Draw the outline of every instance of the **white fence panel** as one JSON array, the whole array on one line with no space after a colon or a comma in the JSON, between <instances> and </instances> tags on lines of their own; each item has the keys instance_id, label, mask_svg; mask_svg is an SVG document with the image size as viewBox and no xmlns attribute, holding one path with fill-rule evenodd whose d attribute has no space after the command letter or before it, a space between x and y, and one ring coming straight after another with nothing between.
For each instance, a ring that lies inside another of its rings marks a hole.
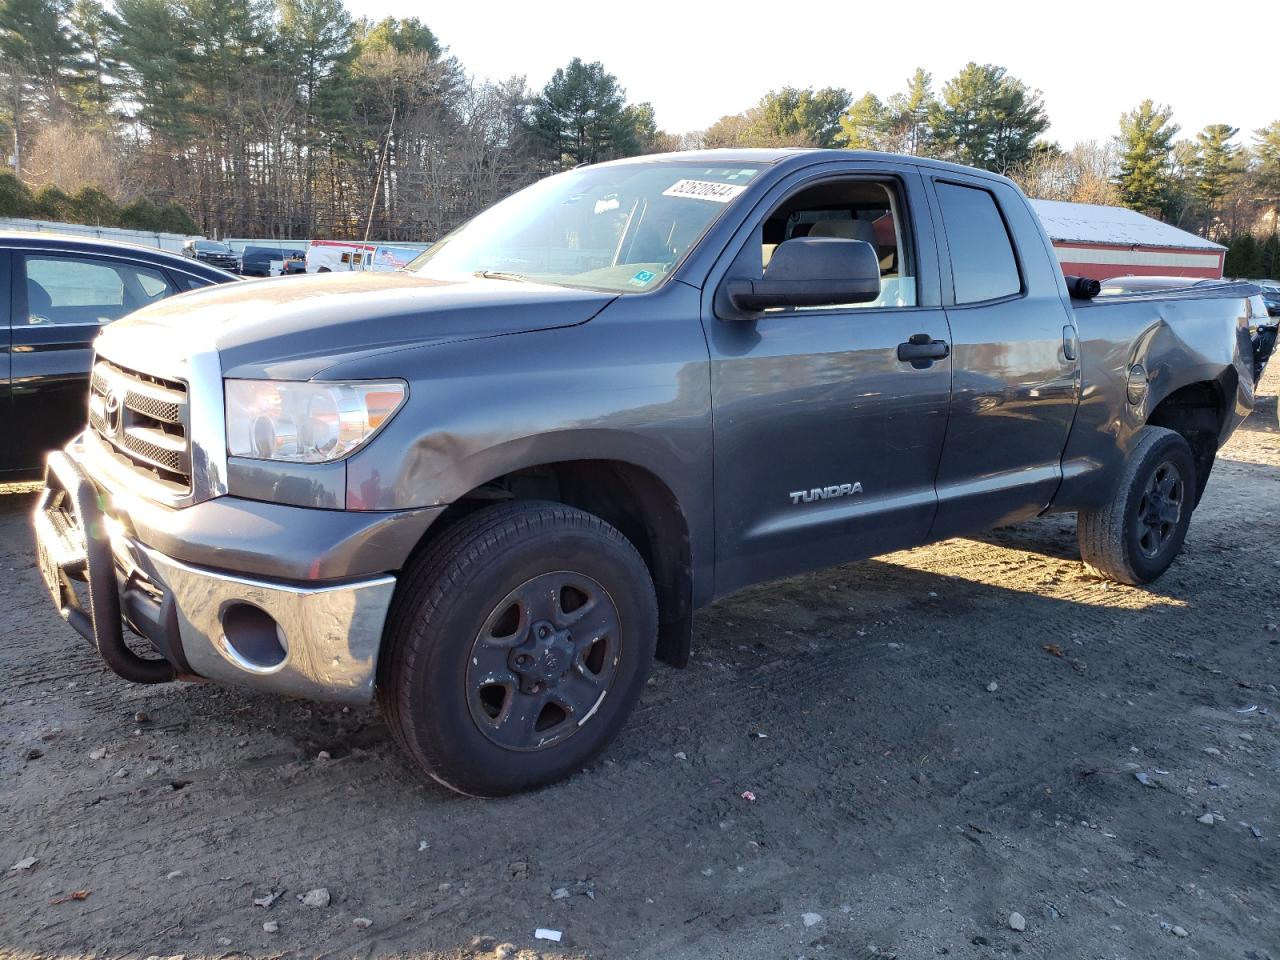
<instances>
[{"instance_id":1,"label":"white fence panel","mask_svg":"<svg viewBox=\"0 0 1280 960\"><path fill-rule=\"evenodd\" d=\"M176 253L181 253L184 242L200 237L172 233L139 231L120 228L103 227L19 218L0 218L0 229L66 234L112 241L128 242Z\"/></svg>"}]
</instances>

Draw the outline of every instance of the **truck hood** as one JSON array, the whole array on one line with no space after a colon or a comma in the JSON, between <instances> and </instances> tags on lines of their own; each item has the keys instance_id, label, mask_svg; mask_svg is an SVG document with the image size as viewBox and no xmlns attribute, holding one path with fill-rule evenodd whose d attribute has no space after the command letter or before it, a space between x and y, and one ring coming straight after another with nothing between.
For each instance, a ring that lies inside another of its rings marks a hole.
<instances>
[{"instance_id":1,"label":"truck hood","mask_svg":"<svg viewBox=\"0 0 1280 960\"><path fill-rule=\"evenodd\" d=\"M280 278L212 286L150 305L106 327L101 336L102 348L120 357L134 354L134 345L151 355L197 341L217 348L224 376L308 380L333 363L404 348L576 325L591 319L615 297L611 294L502 279L433 280L406 273L334 274Z\"/></svg>"}]
</instances>

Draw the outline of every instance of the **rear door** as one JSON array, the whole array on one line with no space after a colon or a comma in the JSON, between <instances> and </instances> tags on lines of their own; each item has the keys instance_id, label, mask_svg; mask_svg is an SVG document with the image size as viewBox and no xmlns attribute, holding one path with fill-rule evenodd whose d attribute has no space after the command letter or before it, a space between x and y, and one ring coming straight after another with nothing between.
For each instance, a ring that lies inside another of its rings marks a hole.
<instances>
[{"instance_id":1,"label":"rear door","mask_svg":"<svg viewBox=\"0 0 1280 960\"><path fill-rule=\"evenodd\" d=\"M1078 402L1080 380L1073 315L1064 301L1059 269L1026 202L1006 183L949 174L932 176L935 203L942 227L940 234L946 313L952 337L953 386L949 421L937 477L938 511L931 538L935 539L989 528L1034 516L1048 505L1061 481L1061 457Z\"/></svg>"},{"instance_id":2,"label":"rear door","mask_svg":"<svg viewBox=\"0 0 1280 960\"><path fill-rule=\"evenodd\" d=\"M88 385L93 342L103 325L145 305L178 292L168 274L161 269L124 258L37 250L13 252L12 317L12 415L15 444L26 462L16 465L21 468L38 467L45 451L60 447L83 429L86 419Z\"/></svg>"},{"instance_id":3,"label":"rear door","mask_svg":"<svg viewBox=\"0 0 1280 960\"><path fill-rule=\"evenodd\" d=\"M838 164L816 177L812 170L780 185L743 226L726 255L735 262L709 289L728 276L757 276L775 248L796 236L830 236L864 240L876 246L881 260L881 296L874 304L770 310L754 318L703 312L710 353L713 406L717 593L723 594L748 584L916 544L926 537L936 509L934 478L943 442L951 383L947 321L939 299L936 250L922 180L909 165L888 173L884 165ZM912 362L899 360L899 347L914 340L937 344L938 360Z\"/></svg>"}]
</instances>

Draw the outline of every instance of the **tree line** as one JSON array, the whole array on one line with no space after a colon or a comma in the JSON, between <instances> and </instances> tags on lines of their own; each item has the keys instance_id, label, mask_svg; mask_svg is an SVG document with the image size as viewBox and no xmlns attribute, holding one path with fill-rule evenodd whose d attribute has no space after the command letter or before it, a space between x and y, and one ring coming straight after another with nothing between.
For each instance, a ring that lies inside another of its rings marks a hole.
<instances>
[{"instance_id":1,"label":"tree line","mask_svg":"<svg viewBox=\"0 0 1280 960\"><path fill-rule=\"evenodd\" d=\"M1171 108L1146 100L1121 116L1114 135L1065 147L1042 139L1050 124L1041 94L997 65L969 63L935 92L931 74L917 68L902 90L883 98L871 91L857 98L844 88L786 89L769 93L746 112L722 117L701 136L707 146L783 146L848 147L927 156L966 164L1009 175L1032 197L1126 206L1209 237L1228 238L1256 229L1273 233L1280 196L1280 119L1255 132L1248 147L1232 142L1241 131L1227 124L1211 124L1189 138L1179 138Z\"/></svg>"},{"instance_id":2,"label":"tree line","mask_svg":"<svg viewBox=\"0 0 1280 960\"><path fill-rule=\"evenodd\" d=\"M855 96L845 88L781 88L703 130L674 134L658 129L651 104L629 102L619 81L602 64L573 59L536 91L520 75L496 82L473 79L428 26L416 18L353 19L340 0L113 0L0 0L0 131L11 146L12 174L0 176L0 212L215 235L434 239L485 206L541 176L582 163L671 149L728 146L854 147L937 157L1009 174L1033 196L1130 206L1211 237L1273 232L1280 189L1280 120L1257 132L1248 147L1235 144L1237 129L1220 123L1182 139L1169 108L1147 100L1123 116L1112 136L1066 147L1044 140L1050 121L1041 93L997 65L970 63L936 90L930 73L918 68L898 93Z\"/></svg>"}]
</instances>

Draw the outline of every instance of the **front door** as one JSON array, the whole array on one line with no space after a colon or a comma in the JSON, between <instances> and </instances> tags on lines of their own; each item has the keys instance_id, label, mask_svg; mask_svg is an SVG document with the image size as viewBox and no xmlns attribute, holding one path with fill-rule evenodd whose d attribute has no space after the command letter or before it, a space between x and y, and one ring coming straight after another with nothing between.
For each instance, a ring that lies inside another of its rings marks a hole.
<instances>
[{"instance_id":1,"label":"front door","mask_svg":"<svg viewBox=\"0 0 1280 960\"><path fill-rule=\"evenodd\" d=\"M907 211L923 208L923 182L908 170L895 177L842 175L808 180L778 201L760 218L734 266L740 268L745 254L766 263L776 246L801 235L862 239L875 245L881 261L881 297L868 305L769 310L755 318L707 316L704 321L710 350L713 409L717 592L720 596L744 585L919 543L927 536L936 508L934 481L944 437L951 386L950 360L899 360L900 345L927 342L945 354L950 340L945 314L937 298L936 263L930 224L912 223Z\"/></svg>"}]
</instances>

